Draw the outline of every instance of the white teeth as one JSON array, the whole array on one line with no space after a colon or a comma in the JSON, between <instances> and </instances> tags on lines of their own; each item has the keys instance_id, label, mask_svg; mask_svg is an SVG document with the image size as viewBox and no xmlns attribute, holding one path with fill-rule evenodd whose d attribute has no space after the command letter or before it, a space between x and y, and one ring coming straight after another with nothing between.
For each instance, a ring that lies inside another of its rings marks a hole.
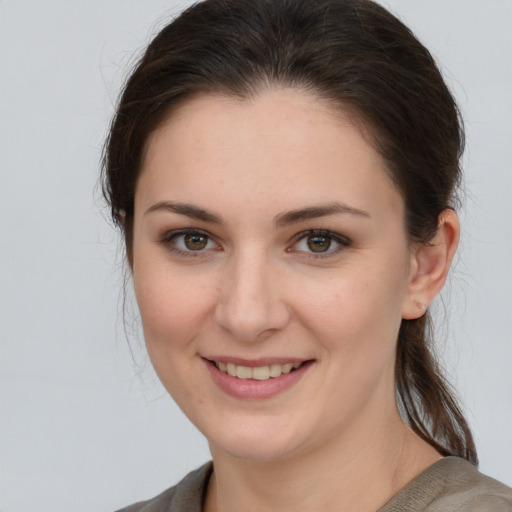
<instances>
[{"instance_id":1,"label":"white teeth","mask_svg":"<svg viewBox=\"0 0 512 512\"><path fill-rule=\"evenodd\" d=\"M288 373L292 370L293 366L293 364L291 363L287 363L282 366L282 372L284 373Z\"/></svg>"},{"instance_id":2,"label":"white teeth","mask_svg":"<svg viewBox=\"0 0 512 512\"><path fill-rule=\"evenodd\" d=\"M270 377L270 371L269 366L265 366L263 367L256 367L252 369L252 378L256 380L268 380Z\"/></svg>"},{"instance_id":3,"label":"white teeth","mask_svg":"<svg viewBox=\"0 0 512 512\"><path fill-rule=\"evenodd\" d=\"M224 373L227 373L231 376L243 379L252 379L262 381L272 378L280 377L283 374L291 373L292 369L296 369L300 367L302 363L300 362L296 363L274 364L268 366L256 367L248 367L231 363L227 363L221 361L215 362L215 366Z\"/></svg>"},{"instance_id":4,"label":"white teeth","mask_svg":"<svg viewBox=\"0 0 512 512\"><path fill-rule=\"evenodd\" d=\"M281 375L282 371L281 372L282 365L278 364L273 364L271 365L270 366L270 377L278 377Z\"/></svg>"},{"instance_id":5,"label":"white teeth","mask_svg":"<svg viewBox=\"0 0 512 512\"><path fill-rule=\"evenodd\" d=\"M236 376L241 379L250 379L252 376L252 368L243 366L237 366L236 372Z\"/></svg>"},{"instance_id":6,"label":"white teeth","mask_svg":"<svg viewBox=\"0 0 512 512\"><path fill-rule=\"evenodd\" d=\"M237 374L236 365L235 365L231 363L227 363L227 373L232 376L235 377L236 377Z\"/></svg>"}]
</instances>

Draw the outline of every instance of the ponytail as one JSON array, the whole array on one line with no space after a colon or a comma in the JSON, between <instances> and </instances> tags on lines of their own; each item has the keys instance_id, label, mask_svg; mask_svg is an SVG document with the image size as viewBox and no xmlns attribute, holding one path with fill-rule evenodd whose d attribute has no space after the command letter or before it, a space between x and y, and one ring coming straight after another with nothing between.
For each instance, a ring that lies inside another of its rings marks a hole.
<instances>
[{"instance_id":1,"label":"ponytail","mask_svg":"<svg viewBox=\"0 0 512 512\"><path fill-rule=\"evenodd\" d=\"M475 465L479 464L472 434L458 404L450 385L442 374L440 367L430 348L429 338L431 318L428 314L414 320L402 320L398 341L396 364L396 388L399 407L404 418L414 432L444 455L454 455L465 459Z\"/></svg>"}]
</instances>

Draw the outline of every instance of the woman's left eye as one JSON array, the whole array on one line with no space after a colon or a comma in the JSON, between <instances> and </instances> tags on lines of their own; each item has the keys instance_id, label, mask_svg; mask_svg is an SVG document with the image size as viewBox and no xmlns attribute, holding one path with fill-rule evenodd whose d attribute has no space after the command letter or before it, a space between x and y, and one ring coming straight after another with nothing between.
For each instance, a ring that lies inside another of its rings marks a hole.
<instances>
[{"instance_id":1,"label":"woman's left eye","mask_svg":"<svg viewBox=\"0 0 512 512\"><path fill-rule=\"evenodd\" d=\"M316 257L329 256L351 245L350 240L338 234L323 230L313 230L299 235L297 240L288 250L291 252L300 252L309 253L309 256Z\"/></svg>"}]
</instances>

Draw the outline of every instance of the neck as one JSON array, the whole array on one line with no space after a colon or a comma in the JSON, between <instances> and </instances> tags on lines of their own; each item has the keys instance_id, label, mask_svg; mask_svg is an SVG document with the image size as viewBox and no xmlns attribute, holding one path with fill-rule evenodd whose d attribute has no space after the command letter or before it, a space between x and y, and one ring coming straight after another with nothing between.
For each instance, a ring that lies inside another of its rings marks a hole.
<instances>
[{"instance_id":1,"label":"neck","mask_svg":"<svg viewBox=\"0 0 512 512\"><path fill-rule=\"evenodd\" d=\"M250 512L283 511L298 512L316 510L348 510L356 512L375 512L408 482L428 466L439 460L440 456L434 449L410 431L403 423L397 413L377 424L354 425L350 432L341 437L335 437L320 447L315 447L298 455L271 461L251 461L234 458L211 446L214 463L214 471L209 486L205 504L205 512L229 512L243 510Z\"/></svg>"}]
</instances>

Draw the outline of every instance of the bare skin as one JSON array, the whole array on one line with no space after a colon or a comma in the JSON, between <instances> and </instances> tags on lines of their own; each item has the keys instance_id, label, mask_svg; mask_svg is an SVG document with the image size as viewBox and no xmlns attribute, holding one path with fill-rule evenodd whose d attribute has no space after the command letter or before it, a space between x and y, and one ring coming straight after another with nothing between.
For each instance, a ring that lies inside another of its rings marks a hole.
<instances>
[{"instance_id":1,"label":"bare skin","mask_svg":"<svg viewBox=\"0 0 512 512\"><path fill-rule=\"evenodd\" d=\"M396 440L384 450L379 446L373 447L368 445L356 456L342 464L332 453L317 452L302 463L282 464L254 464L243 461L230 461L227 465L215 470L210 480L204 506L205 512L245 510L249 512L259 512L276 510L304 512L312 510L370 512L376 511L418 474L441 458L440 454L432 447L421 440L403 424L396 426Z\"/></svg>"},{"instance_id":2,"label":"bare skin","mask_svg":"<svg viewBox=\"0 0 512 512\"><path fill-rule=\"evenodd\" d=\"M356 126L311 95L298 90L270 90L246 101L213 95L197 97L181 107L151 136L135 196L133 278L149 354L160 380L184 412L208 439L215 467L205 500L205 512L329 511L336 510L374 512L421 471L441 458L437 451L411 432L400 419L395 400L394 372L397 334L403 318L418 318L443 286L458 241L459 225L454 211L443 212L435 240L428 246L411 246L405 227L404 201L388 176L384 163ZM221 364L230 363L240 372L265 371L273 364L283 368L287 361L298 364L295 372L261 380L227 373ZM280 389L275 382L291 382Z\"/></svg>"}]
</instances>

